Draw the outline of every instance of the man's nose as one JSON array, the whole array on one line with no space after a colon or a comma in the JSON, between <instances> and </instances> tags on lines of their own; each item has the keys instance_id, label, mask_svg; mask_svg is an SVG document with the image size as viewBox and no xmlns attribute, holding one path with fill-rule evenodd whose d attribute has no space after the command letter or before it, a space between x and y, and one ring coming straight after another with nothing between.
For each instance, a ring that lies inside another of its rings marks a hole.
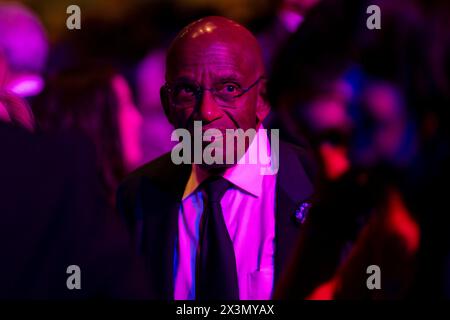
<instances>
[{"instance_id":1,"label":"man's nose","mask_svg":"<svg viewBox=\"0 0 450 320\"><path fill-rule=\"evenodd\" d=\"M212 93L208 91L204 91L201 98L199 102L198 110L196 114L195 120L199 120L204 122L209 123L220 118L222 115L221 109L217 104L214 98Z\"/></svg>"}]
</instances>

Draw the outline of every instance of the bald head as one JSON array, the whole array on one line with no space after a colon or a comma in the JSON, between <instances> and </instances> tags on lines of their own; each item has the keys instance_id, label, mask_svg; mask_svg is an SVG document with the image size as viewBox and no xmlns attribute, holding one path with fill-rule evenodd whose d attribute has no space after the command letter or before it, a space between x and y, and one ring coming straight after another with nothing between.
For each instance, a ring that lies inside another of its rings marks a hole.
<instances>
[{"instance_id":1,"label":"bald head","mask_svg":"<svg viewBox=\"0 0 450 320\"><path fill-rule=\"evenodd\" d=\"M244 131L258 128L268 113L270 108L265 98L265 73L261 50L256 39L247 29L233 21L220 17L207 17L191 24L184 28L175 39L169 49L166 62L166 83L161 89L161 101L170 122L177 128L186 128L194 135L194 125L195 121L201 121L203 131L214 129L221 131L225 138L227 130L243 129ZM233 154L237 157L237 147L224 144L222 155ZM205 142L204 147L209 144Z\"/></svg>"},{"instance_id":2,"label":"bald head","mask_svg":"<svg viewBox=\"0 0 450 320\"><path fill-rule=\"evenodd\" d=\"M210 55L210 53L226 51L240 61L239 66L245 72L261 74L265 72L261 49L256 39L251 32L241 25L233 21L223 17L211 16L195 21L183 29L177 36L172 43L169 49L166 62L166 79L170 80L175 72L181 67L185 66L187 57L197 59L201 61L217 58Z\"/></svg>"}]
</instances>

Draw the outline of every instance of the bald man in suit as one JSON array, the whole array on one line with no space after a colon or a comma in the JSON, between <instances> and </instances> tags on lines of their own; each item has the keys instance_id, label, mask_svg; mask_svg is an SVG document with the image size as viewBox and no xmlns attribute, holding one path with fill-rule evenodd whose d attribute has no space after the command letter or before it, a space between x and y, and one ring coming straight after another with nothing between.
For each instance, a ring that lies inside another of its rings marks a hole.
<instances>
[{"instance_id":1,"label":"bald man in suit","mask_svg":"<svg viewBox=\"0 0 450 320\"><path fill-rule=\"evenodd\" d=\"M239 158L236 145L225 144L219 153L222 157L232 154L234 162L192 163L175 164L169 153L145 165L129 176L118 190L118 206L134 236L136 248L144 258L153 284L152 291L158 299L232 300L243 299L270 299L274 285L291 254L294 240L298 235L313 192L313 165L306 151L279 140L279 170L267 175L261 174L262 163L249 164L240 161L253 152L263 156L276 156L260 146L276 144L263 129L263 121L271 110L266 98L266 76L261 50L256 39L247 29L233 21L220 17L205 17L185 27L174 40L168 52L166 62L166 83L161 89L161 100L168 119L176 129L187 130L193 137L197 120L202 123L202 134L208 134L208 130L215 129L226 142L230 130L255 130L256 136L245 144L245 154ZM205 152L210 144L204 142L200 151Z\"/></svg>"}]
</instances>

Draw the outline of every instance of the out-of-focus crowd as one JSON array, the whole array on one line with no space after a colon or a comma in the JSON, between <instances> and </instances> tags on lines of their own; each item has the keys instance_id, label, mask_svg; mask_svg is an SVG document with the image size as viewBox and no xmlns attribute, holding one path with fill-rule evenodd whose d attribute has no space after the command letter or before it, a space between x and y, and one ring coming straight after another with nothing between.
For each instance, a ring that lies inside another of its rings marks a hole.
<instances>
[{"instance_id":1,"label":"out-of-focus crowd","mask_svg":"<svg viewBox=\"0 0 450 320\"><path fill-rule=\"evenodd\" d=\"M313 232L302 235L290 268L276 288L275 297L294 299L363 298L450 297L450 217L447 204L450 146L450 2L443 0L376 1L332 0L285 0L275 1L271 15L245 22L256 35L263 50L269 80L267 96L273 109L265 124L269 128L279 128L283 139L312 150L318 165L317 190L307 222ZM114 23L99 19L83 20L81 30L64 30L56 41L50 42L46 31L37 14L17 2L0 3L0 120L39 134L73 131L83 135L95 145L97 171L105 194L113 208L118 185L130 171L172 149L171 128L161 107L159 90L164 83L164 60L169 41L187 23L203 16L217 14L212 8L181 12L175 1L139 6ZM366 290L367 268L375 264L382 270L384 291ZM381 29L369 30L366 25L368 6L374 4L381 8Z\"/></svg>"}]
</instances>

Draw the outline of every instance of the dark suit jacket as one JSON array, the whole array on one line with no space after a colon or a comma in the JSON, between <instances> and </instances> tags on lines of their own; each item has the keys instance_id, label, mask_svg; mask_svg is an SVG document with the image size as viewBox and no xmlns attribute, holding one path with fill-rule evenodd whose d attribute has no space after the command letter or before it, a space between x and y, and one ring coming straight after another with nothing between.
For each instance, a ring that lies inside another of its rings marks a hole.
<instances>
[{"instance_id":1,"label":"dark suit jacket","mask_svg":"<svg viewBox=\"0 0 450 320\"><path fill-rule=\"evenodd\" d=\"M124 217L134 237L139 252L144 256L153 286L152 291L158 299L168 300L173 299L174 286L173 281L173 265L174 247L178 230L178 214L183 193L191 171L191 165L173 165L169 153L151 162L130 175L119 188L118 195L118 208ZM280 141L280 159L276 187L276 242L275 265L275 278L278 278L290 255L301 226L295 219L295 212L301 203L309 199L313 195L312 172L313 166L311 160L305 150Z\"/></svg>"},{"instance_id":2,"label":"dark suit jacket","mask_svg":"<svg viewBox=\"0 0 450 320\"><path fill-rule=\"evenodd\" d=\"M118 223L119 219L108 207L100 190L95 167L94 149L83 140L70 136L59 137L33 136L19 128L14 128L0 122L0 299L16 299L29 298L45 299L106 297L113 298L150 298L145 282L144 269L138 258L132 254L131 242L124 226ZM81 269L81 290L69 290L65 284L69 276L66 272L69 265L78 265Z\"/></svg>"}]
</instances>

